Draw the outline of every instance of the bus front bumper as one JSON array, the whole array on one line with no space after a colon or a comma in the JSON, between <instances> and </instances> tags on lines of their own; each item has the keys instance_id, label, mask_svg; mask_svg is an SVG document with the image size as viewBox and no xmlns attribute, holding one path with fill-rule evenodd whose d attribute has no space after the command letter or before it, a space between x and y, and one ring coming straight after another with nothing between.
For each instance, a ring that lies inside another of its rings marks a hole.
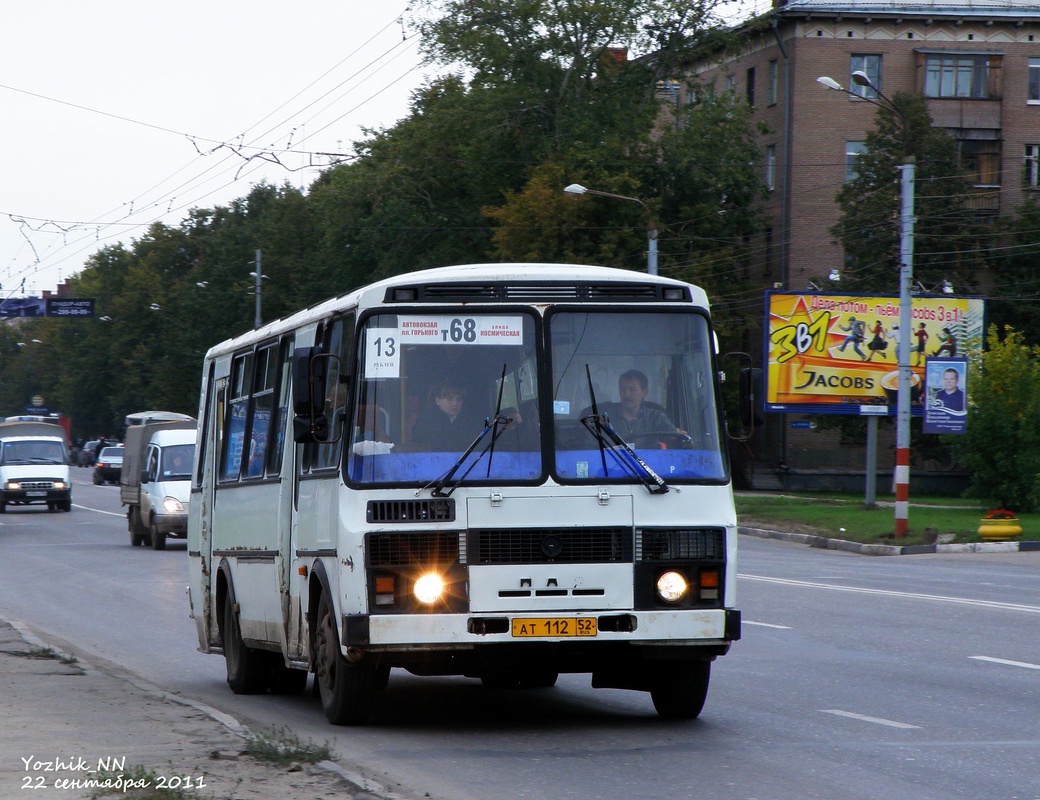
<instances>
[{"instance_id":1,"label":"bus front bumper","mask_svg":"<svg viewBox=\"0 0 1040 800\"><path fill-rule=\"evenodd\" d=\"M527 613L478 615L462 614L394 615L348 615L343 618L341 641L345 648L356 648L366 652L398 652L470 648L493 644L554 643L564 645L626 644L705 648L724 651L741 636L741 615L738 609L684 609L680 610L569 612L549 616Z\"/></svg>"}]
</instances>

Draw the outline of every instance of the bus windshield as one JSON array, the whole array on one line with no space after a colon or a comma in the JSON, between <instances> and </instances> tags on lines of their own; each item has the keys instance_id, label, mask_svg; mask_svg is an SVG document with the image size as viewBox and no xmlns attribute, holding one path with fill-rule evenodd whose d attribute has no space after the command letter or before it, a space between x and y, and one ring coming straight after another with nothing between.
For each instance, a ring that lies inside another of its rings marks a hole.
<instances>
[{"instance_id":1,"label":"bus windshield","mask_svg":"<svg viewBox=\"0 0 1040 800\"><path fill-rule=\"evenodd\" d=\"M646 480L655 474L668 483L677 480L725 481L726 473L712 371L712 339L706 318L699 313L628 310L558 310L548 318L553 386L552 408L555 437L555 473L560 481Z\"/></svg>"},{"instance_id":2,"label":"bus windshield","mask_svg":"<svg viewBox=\"0 0 1040 800\"><path fill-rule=\"evenodd\" d=\"M505 482L536 481L543 473L539 436L538 353L535 318L531 312L497 309L456 313L407 312L371 315L364 321L357 341L359 388L347 445L347 475L353 482L368 484L428 484L452 473L455 480Z\"/></svg>"}]
</instances>

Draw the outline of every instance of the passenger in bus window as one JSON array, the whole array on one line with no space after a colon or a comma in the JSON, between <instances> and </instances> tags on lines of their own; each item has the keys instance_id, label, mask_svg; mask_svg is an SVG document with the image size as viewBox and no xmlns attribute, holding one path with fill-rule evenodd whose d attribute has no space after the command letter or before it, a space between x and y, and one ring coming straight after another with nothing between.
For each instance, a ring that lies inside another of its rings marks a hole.
<instances>
[{"instance_id":1,"label":"passenger in bus window","mask_svg":"<svg viewBox=\"0 0 1040 800\"><path fill-rule=\"evenodd\" d=\"M412 432L413 440L418 448L429 451L459 451L465 449L480 431L480 425L466 407L466 394L463 388L450 379L440 379L431 390L426 406L421 410Z\"/></svg>"},{"instance_id":2,"label":"passenger in bus window","mask_svg":"<svg viewBox=\"0 0 1040 800\"><path fill-rule=\"evenodd\" d=\"M649 393L649 381L644 373L634 369L625 372L619 377L618 387L620 402L608 402L598 404L599 413L607 415L610 425L624 438L652 433L674 432L685 433L674 425L662 408L656 404L644 401ZM591 407L584 410L581 416L587 416L593 412Z\"/></svg>"}]
</instances>

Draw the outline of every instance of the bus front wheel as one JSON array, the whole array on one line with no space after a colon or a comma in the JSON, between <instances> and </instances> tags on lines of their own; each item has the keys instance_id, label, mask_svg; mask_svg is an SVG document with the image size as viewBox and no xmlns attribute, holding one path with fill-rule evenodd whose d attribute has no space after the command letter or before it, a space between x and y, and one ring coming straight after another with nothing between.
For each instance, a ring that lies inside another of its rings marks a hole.
<instances>
[{"instance_id":1,"label":"bus front wheel","mask_svg":"<svg viewBox=\"0 0 1040 800\"><path fill-rule=\"evenodd\" d=\"M710 677L711 661L693 661L689 662L667 662L658 667L650 692L653 704L659 716L665 719L693 719L699 716L706 699Z\"/></svg>"},{"instance_id":2,"label":"bus front wheel","mask_svg":"<svg viewBox=\"0 0 1040 800\"><path fill-rule=\"evenodd\" d=\"M372 709L376 687L376 668L370 665L349 664L340 652L339 640L332 610L324 593L319 600L315 636L315 679L324 711L329 722L336 725L355 725L363 723L368 717Z\"/></svg>"}]
</instances>

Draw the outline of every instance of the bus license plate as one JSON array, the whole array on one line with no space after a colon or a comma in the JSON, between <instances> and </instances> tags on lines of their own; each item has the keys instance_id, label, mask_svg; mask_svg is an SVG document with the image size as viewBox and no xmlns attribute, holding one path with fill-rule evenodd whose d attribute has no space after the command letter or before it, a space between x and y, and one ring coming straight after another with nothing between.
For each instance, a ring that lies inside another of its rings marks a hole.
<instances>
[{"instance_id":1,"label":"bus license plate","mask_svg":"<svg viewBox=\"0 0 1040 800\"><path fill-rule=\"evenodd\" d=\"M597 635L597 618L524 618L511 620L511 637L584 637Z\"/></svg>"}]
</instances>

